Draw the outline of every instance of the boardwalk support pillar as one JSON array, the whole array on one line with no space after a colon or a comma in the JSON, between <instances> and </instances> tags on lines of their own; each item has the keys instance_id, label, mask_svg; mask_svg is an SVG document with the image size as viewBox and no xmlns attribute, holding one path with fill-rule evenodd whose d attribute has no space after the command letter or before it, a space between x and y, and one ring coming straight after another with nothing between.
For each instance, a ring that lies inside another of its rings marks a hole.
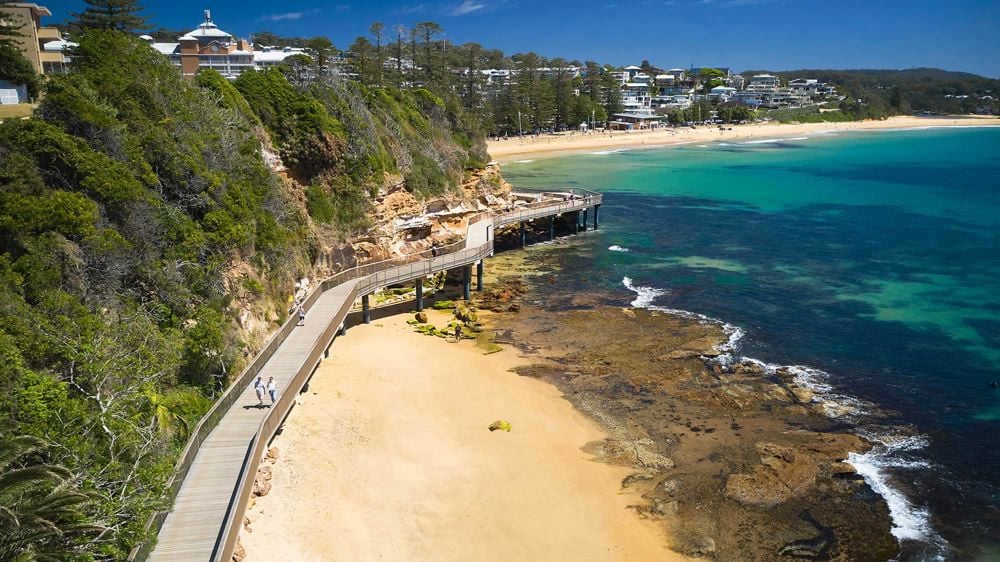
<instances>
[{"instance_id":1,"label":"boardwalk support pillar","mask_svg":"<svg viewBox=\"0 0 1000 562\"><path fill-rule=\"evenodd\" d=\"M593 228L594 230L598 229L599 220L598 219L598 215L600 206L599 204L594 206L593 224Z\"/></svg>"},{"instance_id":2,"label":"boardwalk support pillar","mask_svg":"<svg viewBox=\"0 0 1000 562\"><path fill-rule=\"evenodd\" d=\"M588 210L589 209L585 208L582 211L582 221L581 228L582 232L587 230L588 216Z\"/></svg>"},{"instance_id":3,"label":"boardwalk support pillar","mask_svg":"<svg viewBox=\"0 0 1000 562\"><path fill-rule=\"evenodd\" d=\"M463 268L463 299L468 302L471 298L470 292L471 286L471 265L464 265Z\"/></svg>"},{"instance_id":4,"label":"boardwalk support pillar","mask_svg":"<svg viewBox=\"0 0 1000 562\"><path fill-rule=\"evenodd\" d=\"M579 231L580 212L575 210L574 214L574 226L573 233L578 235Z\"/></svg>"},{"instance_id":5,"label":"boardwalk support pillar","mask_svg":"<svg viewBox=\"0 0 1000 562\"><path fill-rule=\"evenodd\" d=\"M553 241L555 237L555 217L554 215L550 217L549 234L549 241Z\"/></svg>"},{"instance_id":6,"label":"boardwalk support pillar","mask_svg":"<svg viewBox=\"0 0 1000 562\"><path fill-rule=\"evenodd\" d=\"M520 237L520 248L526 248L526 222L521 220L520 225L520 229L519 233Z\"/></svg>"},{"instance_id":7,"label":"boardwalk support pillar","mask_svg":"<svg viewBox=\"0 0 1000 562\"><path fill-rule=\"evenodd\" d=\"M366 325L371 323L371 314L369 294L362 297L362 305L363 321Z\"/></svg>"},{"instance_id":8,"label":"boardwalk support pillar","mask_svg":"<svg viewBox=\"0 0 1000 562\"><path fill-rule=\"evenodd\" d=\"M422 311L424 306L423 299L423 279L417 279L415 283L416 303L416 311L418 312Z\"/></svg>"},{"instance_id":9,"label":"boardwalk support pillar","mask_svg":"<svg viewBox=\"0 0 1000 562\"><path fill-rule=\"evenodd\" d=\"M476 286L476 290L481 292L484 288L483 278L484 274L484 260L479 260L477 264L477 269L476 273L477 277Z\"/></svg>"}]
</instances>

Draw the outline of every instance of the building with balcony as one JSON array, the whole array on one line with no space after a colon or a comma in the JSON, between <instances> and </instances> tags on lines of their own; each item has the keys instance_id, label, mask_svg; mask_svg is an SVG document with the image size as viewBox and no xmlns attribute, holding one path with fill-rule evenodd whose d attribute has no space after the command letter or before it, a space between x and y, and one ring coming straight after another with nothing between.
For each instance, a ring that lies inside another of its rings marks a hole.
<instances>
[{"instance_id":1,"label":"building with balcony","mask_svg":"<svg viewBox=\"0 0 1000 562\"><path fill-rule=\"evenodd\" d=\"M777 76L768 74L753 75L746 87L746 92L757 93L776 93L780 87L780 80Z\"/></svg>"},{"instance_id":2,"label":"building with balcony","mask_svg":"<svg viewBox=\"0 0 1000 562\"><path fill-rule=\"evenodd\" d=\"M12 38L13 42L32 65L39 74L63 73L67 60L62 49L47 49L46 45L51 42L63 42L59 30L53 27L45 27L41 25L41 18L52 16L48 8L32 3L11 3L0 5L0 18L6 25L14 27L20 35Z\"/></svg>"}]
</instances>

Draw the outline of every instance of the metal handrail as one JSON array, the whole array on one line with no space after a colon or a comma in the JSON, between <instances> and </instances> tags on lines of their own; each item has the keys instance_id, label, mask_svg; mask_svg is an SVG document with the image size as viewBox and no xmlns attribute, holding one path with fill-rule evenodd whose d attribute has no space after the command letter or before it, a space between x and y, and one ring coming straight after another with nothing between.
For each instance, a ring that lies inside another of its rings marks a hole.
<instances>
[{"instance_id":1,"label":"metal handrail","mask_svg":"<svg viewBox=\"0 0 1000 562\"><path fill-rule=\"evenodd\" d=\"M353 267L326 278L308 294L302 306L310 309L324 292L354 280L359 280L334 318L314 344L301 368L294 376L277 402L264 417L248 448L220 535L213 553L213 560L226 561L231 559L239 532L241 519L265 448L294 403L295 397L316 368L325 349L330 346L342 321L349 313L355 299L385 286L414 279L436 272L475 262L493 254L493 237L488 235L483 244L468 249L468 233L463 240L436 249L424 251ZM167 483L169 501L172 505L201 445L252 379L260 372L297 324L297 319L289 317L286 321L197 424L183 450ZM554 203L550 200L532 202L501 214L485 211L467 218L467 229L490 217L495 228L511 223L575 210L601 204L602 196L595 192L573 188L584 194ZM144 561L151 551L154 542L147 540L132 548L128 561ZM147 520L146 531L161 527L168 511L159 511ZM542 196L563 197L565 192L538 192Z\"/></svg>"}]
</instances>

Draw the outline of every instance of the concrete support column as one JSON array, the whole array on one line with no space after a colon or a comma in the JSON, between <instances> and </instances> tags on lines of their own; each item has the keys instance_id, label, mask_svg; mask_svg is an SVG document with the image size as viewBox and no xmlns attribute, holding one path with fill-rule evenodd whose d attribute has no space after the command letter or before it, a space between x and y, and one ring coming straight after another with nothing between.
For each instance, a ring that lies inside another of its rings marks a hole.
<instances>
[{"instance_id":1,"label":"concrete support column","mask_svg":"<svg viewBox=\"0 0 1000 562\"><path fill-rule=\"evenodd\" d=\"M346 335L346 326L343 322L338 328L337 334L335 335L339 336L337 337Z\"/></svg>"},{"instance_id":2,"label":"concrete support column","mask_svg":"<svg viewBox=\"0 0 1000 562\"><path fill-rule=\"evenodd\" d=\"M330 352L330 348L328 346L324 351L323 358L328 360Z\"/></svg>"},{"instance_id":3,"label":"concrete support column","mask_svg":"<svg viewBox=\"0 0 1000 562\"><path fill-rule=\"evenodd\" d=\"M476 273L477 277L477 281L476 284L477 288L476 290L481 292L484 288L483 278L484 274L484 260L480 260L477 264L477 269Z\"/></svg>"},{"instance_id":4,"label":"concrete support column","mask_svg":"<svg viewBox=\"0 0 1000 562\"><path fill-rule=\"evenodd\" d=\"M593 228L594 230L598 229L599 220L598 215L600 206L599 204L594 206L593 223Z\"/></svg>"},{"instance_id":5,"label":"concrete support column","mask_svg":"<svg viewBox=\"0 0 1000 562\"><path fill-rule=\"evenodd\" d=\"M369 294L362 297L362 302L363 322L366 324L370 324L371 320L371 315Z\"/></svg>"},{"instance_id":6,"label":"concrete support column","mask_svg":"<svg viewBox=\"0 0 1000 562\"><path fill-rule=\"evenodd\" d=\"M422 311L424 306L423 299L423 279L417 279L415 284L416 294L416 311L418 312Z\"/></svg>"},{"instance_id":7,"label":"concrete support column","mask_svg":"<svg viewBox=\"0 0 1000 562\"><path fill-rule=\"evenodd\" d=\"M550 217L549 234L549 241L553 241L555 237L555 216Z\"/></svg>"},{"instance_id":8,"label":"concrete support column","mask_svg":"<svg viewBox=\"0 0 1000 562\"><path fill-rule=\"evenodd\" d=\"M520 246L522 249L526 247L526 222L521 220L520 225Z\"/></svg>"},{"instance_id":9,"label":"concrete support column","mask_svg":"<svg viewBox=\"0 0 1000 562\"><path fill-rule=\"evenodd\" d=\"M574 215L574 228L573 233L578 235L579 231L580 213L581 212L575 210Z\"/></svg>"},{"instance_id":10,"label":"concrete support column","mask_svg":"<svg viewBox=\"0 0 1000 562\"><path fill-rule=\"evenodd\" d=\"M588 216L588 209L584 208L582 212L582 221L581 228L582 232L587 230Z\"/></svg>"},{"instance_id":11,"label":"concrete support column","mask_svg":"<svg viewBox=\"0 0 1000 562\"><path fill-rule=\"evenodd\" d=\"M471 265L464 265L463 268L463 299L468 302L471 298L470 291L471 293Z\"/></svg>"}]
</instances>

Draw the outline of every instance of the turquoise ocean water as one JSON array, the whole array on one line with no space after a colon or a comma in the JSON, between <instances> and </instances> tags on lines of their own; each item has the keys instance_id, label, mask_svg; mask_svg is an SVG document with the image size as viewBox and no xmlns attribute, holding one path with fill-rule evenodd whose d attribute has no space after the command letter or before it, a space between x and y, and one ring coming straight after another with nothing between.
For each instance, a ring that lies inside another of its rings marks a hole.
<instances>
[{"instance_id":1,"label":"turquoise ocean water","mask_svg":"<svg viewBox=\"0 0 1000 562\"><path fill-rule=\"evenodd\" d=\"M821 134L767 141L692 144L679 147L570 156L508 164L504 174L516 187L580 186L605 192L601 229L580 238L590 251L565 258L561 266L581 289L620 290L626 303L702 314L732 326L734 356L751 357L771 365L799 365L800 380L820 390L829 412L878 444L874 451L850 459L872 487L888 500L902 548L900 560L963 559L991 560L1000 557L1000 389L990 385L1000 381L1000 128L933 129Z\"/></svg>"}]
</instances>

